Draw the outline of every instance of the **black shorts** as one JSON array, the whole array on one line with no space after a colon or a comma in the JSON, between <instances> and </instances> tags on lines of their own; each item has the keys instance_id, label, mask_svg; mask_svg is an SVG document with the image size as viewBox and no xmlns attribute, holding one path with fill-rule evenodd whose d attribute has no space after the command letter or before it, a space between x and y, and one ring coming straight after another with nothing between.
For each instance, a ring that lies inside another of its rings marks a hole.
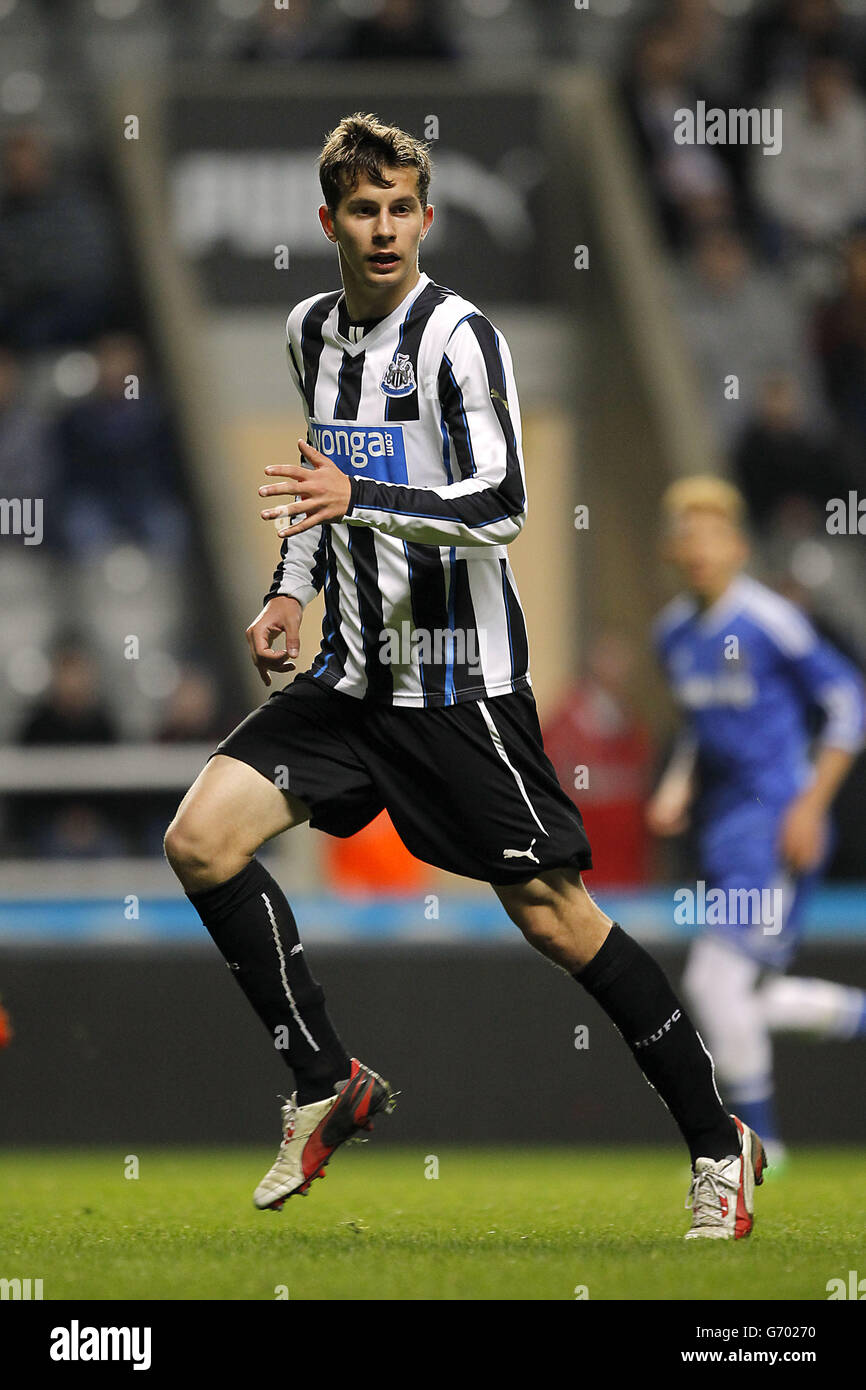
<instances>
[{"instance_id":1,"label":"black shorts","mask_svg":"<svg viewBox=\"0 0 866 1390\"><path fill-rule=\"evenodd\" d=\"M362 701L319 685L313 677L303 673L250 714L214 751L241 760L310 807L312 827L342 838L355 833L386 808L403 843L418 859L454 873L498 885L525 881L546 869L563 866L591 869L591 853L579 811L560 786L544 750L533 694L529 690L443 707L415 709Z\"/></svg>"}]
</instances>

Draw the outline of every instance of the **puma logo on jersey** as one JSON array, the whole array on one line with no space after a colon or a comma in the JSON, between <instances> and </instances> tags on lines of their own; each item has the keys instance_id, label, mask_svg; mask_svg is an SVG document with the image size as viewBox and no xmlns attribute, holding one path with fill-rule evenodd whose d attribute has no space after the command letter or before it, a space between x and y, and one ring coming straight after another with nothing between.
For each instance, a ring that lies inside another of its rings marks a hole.
<instances>
[{"instance_id":1,"label":"puma logo on jersey","mask_svg":"<svg viewBox=\"0 0 866 1390\"><path fill-rule=\"evenodd\" d=\"M540 862L532 852L534 846L536 842L537 837L532 840L528 849L524 851L513 849L506 849L502 851L503 859L514 859L527 858L533 862L539 864Z\"/></svg>"},{"instance_id":2,"label":"puma logo on jersey","mask_svg":"<svg viewBox=\"0 0 866 1390\"><path fill-rule=\"evenodd\" d=\"M396 397L402 397L410 394L416 390L416 384L413 367L409 355L405 353L396 353L394 358L387 366L380 383L380 389L385 396Z\"/></svg>"}]
</instances>

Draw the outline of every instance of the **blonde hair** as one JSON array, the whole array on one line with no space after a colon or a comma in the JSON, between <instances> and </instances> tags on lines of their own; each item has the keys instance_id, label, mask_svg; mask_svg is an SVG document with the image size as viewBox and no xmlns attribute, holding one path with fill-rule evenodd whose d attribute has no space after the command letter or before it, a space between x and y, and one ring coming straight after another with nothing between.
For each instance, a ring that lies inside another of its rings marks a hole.
<instances>
[{"instance_id":1,"label":"blonde hair","mask_svg":"<svg viewBox=\"0 0 866 1390\"><path fill-rule=\"evenodd\" d=\"M669 522L673 523L693 511L708 511L722 516L735 526L741 527L745 514L745 502L743 496L734 485L715 475L701 474L678 479L667 488L662 499L662 508Z\"/></svg>"}]
</instances>

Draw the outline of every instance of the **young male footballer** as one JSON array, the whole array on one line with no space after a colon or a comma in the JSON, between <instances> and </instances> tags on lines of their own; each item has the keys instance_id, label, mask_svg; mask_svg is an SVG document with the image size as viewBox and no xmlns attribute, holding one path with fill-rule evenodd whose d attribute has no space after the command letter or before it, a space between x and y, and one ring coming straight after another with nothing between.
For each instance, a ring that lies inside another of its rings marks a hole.
<instances>
[{"instance_id":1,"label":"young male footballer","mask_svg":"<svg viewBox=\"0 0 866 1390\"><path fill-rule=\"evenodd\" d=\"M783 1156L773 1103L772 1034L795 1031L836 1038L866 1035L866 996L860 989L785 975L800 940L803 908L830 850L828 810L864 739L864 698L859 674L790 602L743 573L749 552L742 524L745 503L737 490L720 478L701 475L676 481L666 492L667 552L687 590L661 613L655 633L662 664L684 717L685 730L648 810L649 826L662 836L677 833L691 819L696 833L707 918L689 951L684 990L714 1057L725 1096L749 1126L759 1130L775 1167ZM810 709L820 714L823 724L815 740L810 729Z\"/></svg>"},{"instance_id":2,"label":"young male footballer","mask_svg":"<svg viewBox=\"0 0 866 1390\"><path fill-rule=\"evenodd\" d=\"M691 1237L741 1238L752 1228L754 1187L761 1182L765 1159L759 1137L724 1109L715 1086L712 1059L660 968L588 895L580 875L592 862L580 814L560 787L543 747L529 676L527 634L507 549L524 524L526 504L518 399L509 350L501 335L473 304L419 271L419 248L434 219L428 197L431 167L425 145L372 115L344 118L327 138L320 158L321 226L338 253L343 289L310 297L291 310L287 326L288 367L309 422L298 463L269 467L264 519L283 519L281 557L262 610L246 632L251 655L265 685L294 666L304 605L324 588L325 610L321 648L312 666L256 709L220 744L185 797L166 835L166 855L205 925L272 1037L279 1028L297 1091L282 1111L283 1137L276 1160L253 1194L256 1206L275 1210L321 1175L335 1150L393 1103L389 1084L346 1051L326 1011L323 992L308 968L293 914L280 888L255 855L262 843L303 821L338 837L353 834L385 808L408 849L430 864L489 883L528 942L572 975L605 1009L682 1132L693 1162ZM409 630L409 643L390 640Z\"/></svg>"}]
</instances>

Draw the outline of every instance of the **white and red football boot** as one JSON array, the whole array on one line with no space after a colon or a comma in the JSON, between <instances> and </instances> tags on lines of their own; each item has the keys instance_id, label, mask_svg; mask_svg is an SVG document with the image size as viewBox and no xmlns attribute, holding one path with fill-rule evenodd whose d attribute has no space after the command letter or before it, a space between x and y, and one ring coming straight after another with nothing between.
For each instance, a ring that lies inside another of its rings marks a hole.
<instances>
[{"instance_id":1,"label":"white and red football boot","mask_svg":"<svg viewBox=\"0 0 866 1390\"><path fill-rule=\"evenodd\" d=\"M732 1116L740 1136L740 1153L717 1161L699 1157L694 1164L692 1181L685 1206L692 1210L692 1225L684 1239L741 1239L749 1235L754 1225L754 1189L761 1184L768 1165L763 1145L759 1137L736 1117Z\"/></svg>"},{"instance_id":2,"label":"white and red football boot","mask_svg":"<svg viewBox=\"0 0 866 1390\"><path fill-rule=\"evenodd\" d=\"M285 1200L293 1194L307 1195L313 1179L325 1176L324 1168L339 1146L373 1128L372 1116L381 1112L390 1113L396 1101L388 1082L356 1059L352 1059L350 1077L336 1084L334 1095L301 1107L297 1106L294 1095L282 1108L283 1137L276 1161L257 1187L252 1200L259 1209L280 1210Z\"/></svg>"}]
</instances>

